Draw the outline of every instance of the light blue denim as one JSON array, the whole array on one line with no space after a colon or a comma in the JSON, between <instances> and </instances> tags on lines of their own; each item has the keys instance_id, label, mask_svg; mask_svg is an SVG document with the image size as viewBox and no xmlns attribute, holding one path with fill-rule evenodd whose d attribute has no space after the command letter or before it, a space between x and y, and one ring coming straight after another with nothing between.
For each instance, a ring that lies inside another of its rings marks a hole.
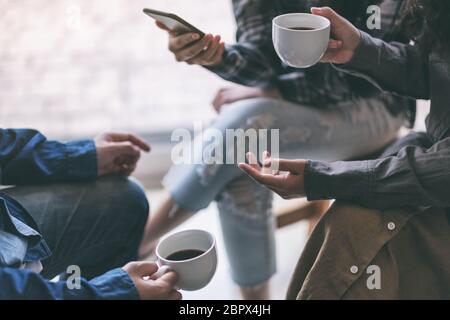
<instances>
[{"instance_id":1,"label":"light blue denim","mask_svg":"<svg viewBox=\"0 0 450 320\"><path fill-rule=\"evenodd\" d=\"M381 149L395 139L405 120L404 115L394 116L384 107L392 101L387 97L347 102L325 109L307 107L276 99L262 98L245 100L225 107L211 127L221 130L225 136L225 129L280 129L280 153L281 157L331 161L357 158L371 154ZM196 212L209 206L212 201L217 200L224 240L231 267L232 278L239 286L248 287L266 282L276 272L275 223L272 213L272 193L246 176L236 165L217 164L213 165L175 165L165 178L164 183L179 206L192 212ZM195 144L199 147L210 145L211 141L196 139Z\"/></svg>"}]
</instances>

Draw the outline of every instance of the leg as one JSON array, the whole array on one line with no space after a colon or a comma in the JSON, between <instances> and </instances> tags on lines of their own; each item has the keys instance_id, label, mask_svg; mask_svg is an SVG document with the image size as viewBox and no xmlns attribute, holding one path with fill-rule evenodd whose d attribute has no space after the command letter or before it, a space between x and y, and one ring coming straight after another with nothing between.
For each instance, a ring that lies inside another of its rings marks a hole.
<instances>
[{"instance_id":1,"label":"leg","mask_svg":"<svg viewBox=\"0 0 450 320\"><path fill-rule=\"evenodd\" d=\"M370 105L358 107L345 106L346 110L340 114L325 112L321 115L324 119L316 118L317 114L308 110L299 110L300 106L290 109L288 105L284 111L282 105L271 113L255 113L245 119L251 119L255 128L262 128L269 123L269 128L283 128L280 133L280 141L285 147L280 150L282 154L291 153L295 157L321 157L328 159L350 158L364 155L375 152L392 140L401 126L402 119L389 119L389 115L383 111L379 112ZM276 268L275 251L274 226L271 211L270 193L255 183L247 177L240 177L228 183L222 191L218 199L218 207L227 251L232 269L233 280L240 286L243 297L249 299L261 299L268 298L268 283ZM347 130L360 137L359 142L354 145L347 145ZM320 218L313 217L311 224L311 230ZM375 121L376 126L367 126L369 121ZM368 141L379 136L379 141ZM259 105L260 111L265 106ZM291 119L298 122L293 124ZM327 133L323 136L320 131ZM384 124L384 117L388 118ZM321 130L314 133L317 128ZM233 111L232 105L229 111ZM278 113L278 117L272 116Z\"/></svg>"},{"instance_id":2,"label":"leg","mask_svg":"<svg viewBox=\"0 0 450 320\"><path fill-rule=\"evenodd\" d=\"M43 275L51 278L65 271L68 265L77 265L81 268L82 276L89 279L116 267L120 267L128 262L137 258L137 250L142 237L143 228L148 216L148 204L145 194L139 185L127 178L111 176L99 179L93 183L75 184L61 184L37 186L23 186L5 190L9 195L19 201L30 213L37 223L53 254L49 259L43 262L44 267Z\"/></svg>"},{"instance_id":3,"label":"leg","mask_svg":"<svg viewBox=\"0 0 450 320\"><path fill-rule=\"evenodd\" d=\"M247 177L243 176L228 184L219 197L217 201L222 230L225 238L225 244L231 267L231 274L234 282L240 286L243 298L250 300L269 300L269 281L272 275L276 272L275 223L272 213L272 193Z\"/></svg>"},{"instance_id":4,"label":"leg","mask_svg":"<svg viewBox=\"0 0 450 320\"><path fill-rule=\"evenodd\" d=\"M375 99L356 101L320 110L273 99L253 99L231 105L223 110L213 127L223 132L227 129L280 129L280 147L281 155L286 157L307 158L322 160L331 160L346 159L370 154L380 149L395 138L404 119L392 117L386 109L384 102ZM175 203L177 206L169 206L164 210L157 210L157 214L152 219L159 224L152 224L151 220L146 230L161 230L172 224L174 217L180 212L196 212L208 206L224 189L230 182L242 176L242 172L234 165L226 165L218 164L210 165L202 164L200 165L184 165L173 167L165 180L165 185L170 190L171 198L167 203ZM200 146L205 145L210 145L210 141L202 141L197 139L195 144ZM228 235L224 234L226 242L231 241ZM237 255L230 254L230 258L237 259ZM252 270L256 270L260 267L256 264ZM171 215L168 211L172 211L176 215ZM151 232L146 232L151 239ZM236 262L230 265L240 265ZM176 207L182 208L177 212ZM221 215L223 221L225 213ZM347 142L352 140L351 145Z\"/></svg>"}]
</instances>

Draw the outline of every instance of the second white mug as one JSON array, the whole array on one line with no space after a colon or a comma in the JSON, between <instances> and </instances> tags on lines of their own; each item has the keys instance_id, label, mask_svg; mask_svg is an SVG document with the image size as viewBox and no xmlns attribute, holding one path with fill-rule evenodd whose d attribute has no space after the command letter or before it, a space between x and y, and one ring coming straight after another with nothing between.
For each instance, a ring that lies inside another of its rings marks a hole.
<instances>
[{"instance_id":1,"label":"second white mug","mask_svg":"<svg viewBox=\"0 0 450 320\"><path fill-rule=\"evenodd\" d=\"M329 20L320 16L304 13L293 13L279 16L273 20L273 43L276 51L281 60L286 64L292 67L301 68L308 68L318 63L323 56L327 49L330 38L331 25Z\"/></svg>"},{"instance_id":2,"label":"second white mug","mask_svg":"<svg viewBox=\"0 0 450 320\"><path fill-rule=\"evenodd\" d=\"M217 265L217 261L216 242L214 237L211 233L201 230L187 230L169 235L162 239L157 246L156 252L158 263L163 271L169 269L177 273L178 279L176 284L177 288L187 291L192 291L199 290L206 286L211 280L215 273Z\"/></svg>"}]
</instances>

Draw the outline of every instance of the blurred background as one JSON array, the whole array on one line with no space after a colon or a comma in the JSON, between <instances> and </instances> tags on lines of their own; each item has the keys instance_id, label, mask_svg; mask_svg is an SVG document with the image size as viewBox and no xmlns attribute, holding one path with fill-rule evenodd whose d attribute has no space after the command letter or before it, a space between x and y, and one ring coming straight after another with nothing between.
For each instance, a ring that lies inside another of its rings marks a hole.
<instances>
[{"instance_id":1,"label":"blurred background","mask_svg":"<svg viewBox=\"0 0 450 320\"><path fill-rule=\"evenodd\" d=\"M152 154L143 156L136 175L146 188L153 209L161 200L160 180L170 165L170 135L173 129L182 128L191 129L194 121L210 122L215 116L211 102L217 90L227 84L216 76L199 67L177 63L167 49L167 35L156 27L151 19L141 12L144 7L174 12L205 32L219 34L229 43L234 41L235 25L229 0L94 0L0 0L0 127L37 128L51 139L64 140L91 137L101 132L110 130L131 131L143 135L153 146ZM179 228L202 228L213 232L218 239L219 265L216 276L208 287L198 292L184 293L186 299L239 299L239 293L231 281L216 209L213 204ZM300 223L277 231L277 243L293 243L289 247L283 246L278 247L279 271L272 283L273 298L283 299L293 268L306 240L307 224Z\"/></svg>"},{"instance_id":2,"label":"blurred background","mask_svg":"<svg viewBox=\"0 0 450 320\"><path fill-rule=\"evenodd\" d=\"M103 131L130 131L143 135L153 146L152 153L143 157L136 175L146 187L153 209L161 200L161 178L170 165L170 135L173 129L182 128L191 129L194 121L210 122L215 116L211 102L217 90L227 84L214 75L199 67L176 63L167 49L167 35L156 27L151 19L141 12L144 7L174 12L207 33L220 34L227 43L234 42L235 25L229 0L42 0L0 0L0 127L37 128L52 139L63 140L91 137ZM239 295L229 276L229 269L214 204L207 208L180 228L204 228L213 232L218 240L220 262L217 274L209 286L198 292L184 294L187 299L237 299ZM307 239L307 222L299 222L277 231L278 272L272 282L272 298L283 299L293 269ZM418 128L423 129L428 104L422 102L419 114Z\"/></svg>"},{"instance_id":3,"label":"blurred background","mask_svg":"<svg viewBox=\"0 0 450 320\"><path fill-rule=\"evenodd\" d=\"M130 130L142 133L154 133L191 125L194 120L208 121L215 114L209 106L215 90L224 84L217 77L199 67L191 67L177 63L167 49L167 35L155 27L153 21L141 12L144 7L156 8L176 13L206 32L221 34L227 42L233 41L234 27L230 1L222 0L200 1L172 0L94 0L0 0L0 112L1 126L20 127L34 127L53 137L71 138L79 136L90 136L105 130Z\"/></svg>"},{"instance_id":4,"label":"blurred background","mask_svg":"<svg viewBox=\"0 0 450 320\"><path fill-rule=\"evenodd\" d=\"M37 128L52 139L64 140L89 137L108 130L131 131L145 136L154 146L152 154L144 157L137 174L147 187L158 187L162 176L170 164L170 134L174 128L192 128L194 120L208 122L216 115L210 105L215 93L223 85L224 81L200 67L177 63L167 49L167 35L156 27L153 20L142 13L142 8L147 7L175 13L206 32L220 34L228 43L233 41L235 29L231 1L221 0L200 1L167 0L0 0L0 95L0 126L5 127Z\"/></svg>"}]
</instances>

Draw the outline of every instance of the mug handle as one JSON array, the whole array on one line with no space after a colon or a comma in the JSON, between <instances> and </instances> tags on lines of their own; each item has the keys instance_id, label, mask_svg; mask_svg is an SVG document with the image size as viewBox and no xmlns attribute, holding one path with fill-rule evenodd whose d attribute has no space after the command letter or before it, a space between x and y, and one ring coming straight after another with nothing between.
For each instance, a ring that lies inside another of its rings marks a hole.
<instances>
[{"instance_id":1,"label":"mug handle","mask_svg":"<svg viewBox=\"0 0 450 320\"><path fill-rule=\"evenodd\" d=\"M161 266L155 273L151 275L151 278L156 279L160 278L160 277L169 272L173 270L168 266Z\"/></svg>"}]
</instances>

